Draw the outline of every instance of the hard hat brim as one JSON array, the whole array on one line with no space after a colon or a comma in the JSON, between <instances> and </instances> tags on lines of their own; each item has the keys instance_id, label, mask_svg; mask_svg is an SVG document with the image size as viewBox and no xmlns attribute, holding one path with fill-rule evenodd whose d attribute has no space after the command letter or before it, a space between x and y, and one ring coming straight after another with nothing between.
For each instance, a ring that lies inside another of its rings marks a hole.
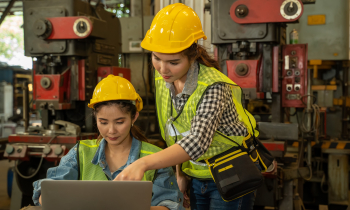
<instances>
[{"instance_id":1,"label":"hard hat brim","mask_svg":"<svg viewBox=\"0 0 350 210\"><path fill-rule=\"evenodd\" d=\"M205 40L207 39L207 36L203 35L205 34L203 33L202 37L196 38L186 44L183 43L181 47L173 47L161 45L155 45L151 43L150 44L149 38L145 37L141 43L141 47L145 49L146 50L153 52L164 53L169 54L178 53L183 51L190 47L192 44L202 38Z\"/></svg>"}]
</instances>

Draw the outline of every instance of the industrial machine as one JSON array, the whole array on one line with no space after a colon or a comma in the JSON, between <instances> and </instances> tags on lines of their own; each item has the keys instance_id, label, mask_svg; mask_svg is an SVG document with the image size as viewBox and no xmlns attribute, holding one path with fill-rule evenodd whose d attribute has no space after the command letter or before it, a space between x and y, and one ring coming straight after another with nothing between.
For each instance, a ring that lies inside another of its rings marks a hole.
<instances>
[{"instance_id":1,"label":"industrial machine","mask_svg":"<svg viewBox=\"0 0 350 210\"><path fill-rule=\"evenodd\" d=\"M278 165L277 174L264 173L265 183L258 191L255 203L256 207L270 206L276 209L318 209L325 204L330 209L345 209L349 204L349 177L348 168L350 143L348 143L349 121L349 75L349 32L348 27L349 1L305 0L278 0L270 1L248 0L212 0L210 4L212 41L217 46L217 57L223 72L241 87L245 98L245 105L258 121L259 137L265 146L276 158Z\"/></svg>"},{"instance_id":2,"label":"industrial machine","mask_svg":"<svg viewBox=\"0 0 350 210\"><path fill-rule=\"evenodd\" d=\"M25 132L9 136L9 141L4 156L9 159L16 161L15 170L17 183L22 193L22 198L16 209L31 204L32 188L33 181L45 177L47 168L57 164L62 156L81 139L92 139L97 137L96 129L94 125L94 118L91 111L87 106L97 82L110 74L119 75L131 81L130 69L118 67L121 50L121 29L119 20L115 14L105 11L103 5L99 2L93 6L90 1L72 0L35 0L23 2L23 9L25 48L25 55L33 58L33 109L41 113L42 125L33 127L28 124L29 112L28 89L24 88L24 108Z\"/></svg>"},{"instance_id":3,"label":"industrial machine","mask_svg":"<svg viewBox=\"0 0 350 210\"><path fill-rule=\"evenodd\" d=\"M264 0L211 0L206 9L210 8L211 18L211 41L216 47L218 60L224 73L241 87L244 95L244 104L258 121L259 137L265 146L277 160L277 173L264 173L265 178L263 186L258 189L255 204L257 208L265 206L288 210L301 209L305 206L309 209L319 209L319 205L338 205L332 209L341 209L348 204L350 144L348 140L349 136L349 58L348 1L308 0ZM16 161L16 178L23 195L20 207L27 205L31 202L32 182L45 176L47 168L57 164L60 159L78 140L96 137L91 113L86 107L96 83L109 74L122 76L130 80L142 97L150 100L150 104L154 104L152 97L152 68L148 65L150 54L140 49L140 43L154 16L143 17L118 18L113 14L105 11L100 3L92 6L89 1L73 0L34 0L23 2L24 14L25 54L33 58L33 108L40 111L43 120L41 128L28 126L28 106L23 109L26 121L26 129L24 133L10 136L5 152L6 157ZM141 128L157 137L157 120L152 106L146 107L148 117L142 112L138 121L146 121ZM299 34L299 44L294 39L296 30ZM288 44L288 33L292 42ZM23 95L28 95L25 87ZM129 69L133 69L132 77Z\"/></svg>"},{"instance_id":4,"label":"industrial machine","mask_svg":"<svg viewBox=\"0 0 350 210\"><path fill-rule=\"evenodd\" d=\"M242 89L246 106L259 121L260 138L265 146L275 157L278 163L277 174L265 173L265 183L258 191L255 206L269 206L281 209L302 209L303 187L302 178L312 172L304 164L304 147L300 148L301 154L291 155L287 154L287 146L289 141L301 141L304 146L304 142L299 136L299 124L285 124L284 115L285 109L296 108L305 108L309 102L312 94L308 91L308 60L307 56L308 44L287 44L287 36L286 31L287 23L296 23L304 13L304 4L316 2L314 1L290 0L261 1L257 0L213 0L210 5L211 19L212 42L217 48L217 56L222 72L239 85ZM253 105L258 105L262 108L256 110L271 110L271 118L263 118L267 113L256 112ZM310 113L310 109L307 109L306 113Z\"/></svg>"}]
</instances>

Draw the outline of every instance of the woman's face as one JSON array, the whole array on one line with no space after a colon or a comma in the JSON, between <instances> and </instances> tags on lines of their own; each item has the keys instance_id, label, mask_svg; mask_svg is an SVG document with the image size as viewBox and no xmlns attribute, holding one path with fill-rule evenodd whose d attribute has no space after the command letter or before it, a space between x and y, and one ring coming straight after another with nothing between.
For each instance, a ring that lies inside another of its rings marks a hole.
<instances>
[{"instance_id":1,"label":"woman's face","mask_svg":"<svg viewBox=\"0 0 350 210\"><path fill-rule=\"evenodd\" d=\"M182 78L187 75L187 73L191 65L188 58L181 53L169 54L160 53L156 52L152 52L152 61L153 65L158 72L159 72L165 81L171 83Z\"/></svg>"},{"instance_id":2,"label":"woman's face","mask_svg":"<svg viewBox=\"0 0 350 210\"><path fill-rule=\"evenodd\" d=\"M109 144L114 145L120 145L126 141L130 140L130 130L132 125L136 120L139 114L140 113L136 112L135 119L131 119L130 113L125 113L116 105L112 105L108 106L102 106L96 114L97 126L99 131L102 136Z\"/></svg>"}]
</instances>

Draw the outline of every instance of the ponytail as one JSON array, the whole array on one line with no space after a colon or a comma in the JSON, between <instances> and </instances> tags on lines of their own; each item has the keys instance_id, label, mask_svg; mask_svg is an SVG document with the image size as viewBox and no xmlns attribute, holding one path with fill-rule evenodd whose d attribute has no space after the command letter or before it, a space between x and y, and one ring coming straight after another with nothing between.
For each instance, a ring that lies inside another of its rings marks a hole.
<instances>
[{"instance_id":1,"label":"ponytail","mask_svg":"<svg viewBox=\"0 0 350 210\"><path fill-rule=\"evenodd\" d=\"M145 136L140 129L140 128L134 125L131 128L131 133L133 137L141 141L148 142L147 138Z\"/></svg>"},{"instance_id":2,"label":"ponytail","mask_svg":"<svg viewBox=\"0 0 350 210\"><path fill-rule=\"evenodd\" d=\"M217 61L211 57L203 47L196 43L193 43L190 47L183 51L184 55L187 56L190 61L195 60L201 64L206 66L209 67L213 67L218 70L220 70L221 69L219 64L218 61Z\"/></svg>"}]
</instances>

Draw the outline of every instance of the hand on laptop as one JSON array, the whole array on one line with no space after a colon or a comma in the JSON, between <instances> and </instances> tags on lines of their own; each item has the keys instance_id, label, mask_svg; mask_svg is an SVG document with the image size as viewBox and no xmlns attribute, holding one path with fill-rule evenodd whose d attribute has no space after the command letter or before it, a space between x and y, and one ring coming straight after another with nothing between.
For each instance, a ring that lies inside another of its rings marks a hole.
<instances>
[{"instance_id":1,"label":"hand on laptop","mask_svg":"<svg viewBox=\"0 0 350 210\"><path fill-rule=\"evenodd\" d=\"M134 162L125 168L113 181L119 181L128 180L139 181L142 179L145 172L146 171L145 164L143 164L143 160L142 159L138 159L138 160Z\"/></svg>"}]
</instances>

